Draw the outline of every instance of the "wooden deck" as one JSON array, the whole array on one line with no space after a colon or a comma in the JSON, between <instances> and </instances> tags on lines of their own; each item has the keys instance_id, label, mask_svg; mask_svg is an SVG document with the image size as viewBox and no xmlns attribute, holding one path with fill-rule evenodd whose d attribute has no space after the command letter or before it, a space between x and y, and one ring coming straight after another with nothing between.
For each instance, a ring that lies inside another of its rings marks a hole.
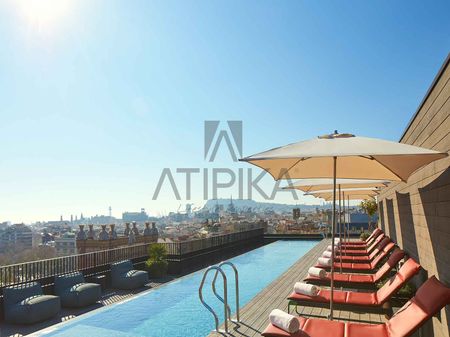
<instances>
[{"instance_id":1,"label":"wooden deck","mask_svg":"<svg viewBox=\"0 0 450 337\"><path fill-rule=\"evenodd\" d=\"M288 302L287 297L292 291L294 283L303 279L307 274L307 270L316 263L317 259L331 242L331 240L323 240L305 255L297 261L294 265L262 291L246 305L240 311L240 323L235 323L229 322L229 336L260 336L261 332L265 329L268 323L269 312L276 308L288 312ZM377 314L363 314L345 311L334 310L334 316L336 320L347 321L353 321L365 323L380 323L385 322L384 316ZM329 313L329 309L305 307L298 310L301 315L323 318L327 317ZM212 332L208 337L214 337L223 336L223 334Z\"/></svg>"}]
</instances>

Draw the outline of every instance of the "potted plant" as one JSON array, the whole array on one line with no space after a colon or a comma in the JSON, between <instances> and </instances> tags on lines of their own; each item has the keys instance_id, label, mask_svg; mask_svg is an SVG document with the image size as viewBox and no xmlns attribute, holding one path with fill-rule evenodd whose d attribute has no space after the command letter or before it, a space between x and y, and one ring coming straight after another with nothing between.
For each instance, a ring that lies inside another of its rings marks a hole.
<instances>
[{"instance_id":1,"label":"potted plant","mask_svg":"<svg viewBox=\"0 0 450 337\"><path fill-rule=\"evenodd\" d=\"M166 275L168 269L167 252L165 246L161 244L156 243L149 246L149 257L145 264L146 264L146 268L151 276L155 278L160 278Z\"/></svg>"},{"instance_id":2,"label":"potted plant","mask_svg":"<svg viewBox=\"0 0 450 337\"><path fill-rule=\"evenodd\" d=\"M363 241L367 240L367 239L370 235L369 233L365 232L363 232L362 234L361 232L360 239Z\"/></svg>"}]
</instances>

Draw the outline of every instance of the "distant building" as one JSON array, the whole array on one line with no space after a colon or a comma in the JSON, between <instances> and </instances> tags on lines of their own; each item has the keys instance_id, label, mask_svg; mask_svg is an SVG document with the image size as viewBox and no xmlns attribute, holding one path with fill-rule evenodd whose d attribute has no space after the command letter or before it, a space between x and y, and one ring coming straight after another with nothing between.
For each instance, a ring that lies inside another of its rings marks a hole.
<instances>
[{"instance_id":1,"label":"distant building","mask_svg":"<svg viewBox=\"0 0 450 337\"><path fill-rule=\"evenodd\" d=\"M31 249L33 241L33 234L31 228L23 224L15 224L8 227L0 233L0 251L1 251L11 245L25 249Z\"/></svg>"},{"instance_id":2,"label":"distant building","mask_svg":"<svg viewBox=\"0 0 450 337\"><path fill-rule=\"evenodd\" d=\"M124 212L122 215L122 220L125 222L134 222L132 221L139 222L144 222L149 220L149 217L144 208L142 208L140 212Z\"/></svg>"},{"instance_id":3,"label":"distant building","mask_svg":"<svg viewBox=\"0 0 450 337\"><path fill-rule=\"evenodd\" d=\"M72 255L77 254L77 250L76 237L75 233L70 232L66 232L60 237L56 237L54 240L56 252L57 255L60 256Z\"/></svg>"},{"instance_id":4,"label":"distant building","mask_svg":"<svg viewBox=\"0 0 450 337\"><path fill-rule=\"evenodd\" d=\"M293 219L295 220L299 219L301 214L300 212L300 208L295 208L292 210L293 214Z\"/></svg>"}]
</instances>

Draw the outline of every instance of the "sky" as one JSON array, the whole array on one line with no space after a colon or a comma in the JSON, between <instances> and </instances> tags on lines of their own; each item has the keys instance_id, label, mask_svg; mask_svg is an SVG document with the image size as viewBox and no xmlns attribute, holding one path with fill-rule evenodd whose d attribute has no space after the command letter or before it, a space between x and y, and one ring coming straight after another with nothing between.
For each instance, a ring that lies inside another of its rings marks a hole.
<instances>
[{"instance_id":1,"label":"sky","mask_svg":"<svg viewBox=\"0 0 450 337\"><path fill-rule=\"evenodd\" d=\"M177 168L207 169L210 187L214 168L229 168L237 175L240 168L247 172L248 164L233 161L223 142L213 163L204 157L204 121L220 121L219 129L226 129L226 120L242 121L243 156L335 131L398 141L447 55L450 44L450 2L446 1L215 1L35 0L0 0L0 221L24 222L56 220L61 216L107 214L110 205L114 216L120 217L123 211L145 210L152 215L166 214L191 201L197 207L203 204L203 178L198 174L192 174L190 201L186 200L185 175L176 172ZM166 179L156 200L153 196L164 168L171 171L182 200L178 200ZM296 201L291 192L278 192L274 201L286 203L321 203L316 198L301 196ZM218 190L217 197L238 197L238 186ZM260 184L270 191L274 183L267 175ZM229 179L229 173L220 173L217 180L224 182ZM264 200L259 194L252 194L255 200ZM253 167L252 175L261 173Z\"/></svg>"}]
</instances>

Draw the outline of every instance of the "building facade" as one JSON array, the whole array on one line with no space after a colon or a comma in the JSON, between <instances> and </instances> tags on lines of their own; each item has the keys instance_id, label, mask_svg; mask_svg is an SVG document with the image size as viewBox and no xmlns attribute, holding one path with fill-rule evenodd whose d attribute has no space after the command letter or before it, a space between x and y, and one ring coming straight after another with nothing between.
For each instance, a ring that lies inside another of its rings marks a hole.
<instances>
[{"instance_id":1,"label":"building facade","mask_svg":"<svg viewBox=\"0 0 450 337\"><path fill-rule=\"evenodd\" d=\"M57 256L61 256L74 255L78 253L77 248L76 236L75 233L67 232L68 233L64 233L61 237L56 237L54 240L55 248Z\"/></svg>"},{"instance_id":2,"label":"building facade","mask_svg":"<svg viewBox=\"0 0 450 337\"><path fill-rule=\"evenodd\" d=\"M31 249L33 244L33 234L31 228L23 224L16 224L9 226L0 233L0 252L7 248L11 245L25 249Z\"/></svg>"},{"instance_id":3,"label":"building facade","mask_svg":"<svg viewBox=\"0 0 450 337\"><path fill-rule=\"evenodd\" d=\"M422 168L413 174L406 183L393 183L382 190L378 198L380 218L379 226L412 257L422 265L426 272L421 278L434 276L450 286L450 157L434 162ZM418 109L401 137L400 142L445 152L450 151L450 54L443 65ZM448 337L450 316L448 306L438 317L434 317L431 324L427 324L425 336Z\"/></svg>"}]
</instances>

